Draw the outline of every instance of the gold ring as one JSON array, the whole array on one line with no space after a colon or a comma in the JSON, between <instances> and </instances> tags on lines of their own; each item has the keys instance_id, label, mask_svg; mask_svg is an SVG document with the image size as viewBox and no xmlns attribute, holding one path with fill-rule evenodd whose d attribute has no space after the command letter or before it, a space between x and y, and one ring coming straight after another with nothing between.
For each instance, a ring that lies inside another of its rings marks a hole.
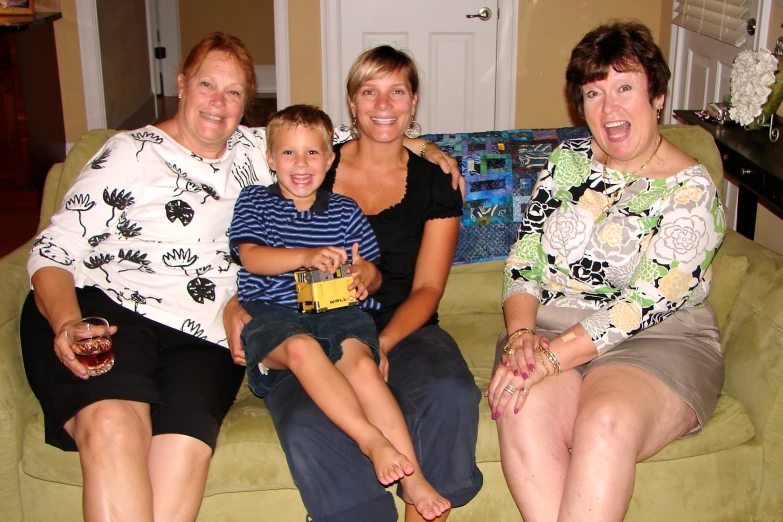
<instances>
[{"instance_id":1,"label":"gold ring","mask_svg":"<svg viewBox=\"0 0 783 522\"><path fill-rule=\"evenodd\" d=\"M512 384L508 384L504 389L505 392L509 392L508 393L513 395L517 388Z\"/></svg>"},{"instance_id":2,"label":"gold ring","mask_svg":"<svg viewBox=\"0 0 783 522\"><path fill-rule=\"evenodd\" d=\"M526 396L529 395L529 388L525 387L522 387L521 389L522 391Z\"/></svg>"}]
</instances>

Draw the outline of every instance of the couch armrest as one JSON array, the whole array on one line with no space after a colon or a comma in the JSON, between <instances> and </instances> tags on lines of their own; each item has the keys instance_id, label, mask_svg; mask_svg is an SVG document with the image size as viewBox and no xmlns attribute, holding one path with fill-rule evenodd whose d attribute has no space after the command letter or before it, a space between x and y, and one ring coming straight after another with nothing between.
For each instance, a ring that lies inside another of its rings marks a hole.
<instances>
[{"instance_id":1,"label":"couch armrest","mask_svg":"<svg viewBox=\"0 0 783 522\"><path fill-rule=\"evenodd\" d=\"M745 255L749 262L749 268L730 313L726 326L721 333L726 369L725 389L747 408L755 428L756 438L762 443L764 450L764 471L759 516L753 520L778 520L783 510L783 497L779 494L783 486L783 256L771 251L733 231L728 231L725 241L718 254Z\"/></svg>"},{"instance_id":2,"label":"couch armrest","mask_svg":"<svg viewBox=\"0 0 783 522\"><path fill-rule=\"evenodd\" d=\"M19 322L22 306L29 290L29 284L25 266L30 246L28 243L0 260L0 279L3 285L2 299L0 299L0 449L0 507L4 520L22 520L19 480L19 463L21 459L24 427L32 409L38 405L27 382L22 362L19 338Z\"/></svg>"}]
</instances>

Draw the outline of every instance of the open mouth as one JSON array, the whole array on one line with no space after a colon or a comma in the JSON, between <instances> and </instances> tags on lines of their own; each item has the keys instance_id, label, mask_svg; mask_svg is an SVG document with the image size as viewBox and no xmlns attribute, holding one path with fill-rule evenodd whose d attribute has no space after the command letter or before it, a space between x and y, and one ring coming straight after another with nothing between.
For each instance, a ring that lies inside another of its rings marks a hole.
<instances>
[{"instance_id":1,"label":"open mouth","mask_svg":"<svg viewBox=\"0 0 783 522\"><path fill-rule=\"evenodd\" d=\"M619 140L624 138L630 132L631 124L626 121L616 121L605 124L605 128L609 139L614 140Z\"/></svg>"},{"instance_id":2,"label":"open mouth","mask_svg":"<svg viewBox=\"0 0 783 522\"><path fill-rule=\"evenodd\" d=\"M388 125L392 124L396 122L397 118L371 118L371 119L374 123L384 125Z\"/></svg>"},{"instance_id":3,"label":"open mouth","mask_svg":"<svg viewBox=\"0 0 783 522\"><path fill-rule=\"evenodd\" d=\"M290 177L292 183L298 186L304 186L309 184L313 180L313 176L309 174L295 174Z\"/></svg>"}]
</instances>

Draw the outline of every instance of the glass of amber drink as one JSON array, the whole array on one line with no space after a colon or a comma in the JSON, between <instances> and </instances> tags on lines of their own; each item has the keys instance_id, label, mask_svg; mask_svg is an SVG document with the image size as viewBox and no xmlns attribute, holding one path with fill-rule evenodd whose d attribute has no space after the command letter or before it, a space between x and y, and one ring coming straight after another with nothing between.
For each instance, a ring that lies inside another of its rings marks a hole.
<instances>
[{"instance_id":1,"label":"glass of amber drink","mask_svg":"<svg viewBox=\"0 0 783 522\"><path fill-rule=\"evenodd\" d=\"M97 376L108 372L114 366L114 355L112 349L112 342L109 331L109 324L106 319L99 317L86 317L67 328L65 334L77 360L86 367L90 376Z\"/></svg>"}]
</instances>

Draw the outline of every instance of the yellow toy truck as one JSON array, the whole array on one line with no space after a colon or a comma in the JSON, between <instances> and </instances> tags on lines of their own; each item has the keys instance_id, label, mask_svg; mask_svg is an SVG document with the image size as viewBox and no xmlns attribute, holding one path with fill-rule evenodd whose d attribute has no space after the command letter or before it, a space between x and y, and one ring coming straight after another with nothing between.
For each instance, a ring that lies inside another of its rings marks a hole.
<instances>
[{"instance_id":1,"label":"yellow toy truck","mask_svg":"<svg viewBox=\"0 0 783 522\"><path fill-rule=\"evenodd\" d=\"M303 268L295 271L294 275L296 283L298 306L299 312L310 313L321 313L333 309L349 306L358 305L359 302L355 295L355 290L347 291L354 278L347 272L351 265L341 264L336 270L334 274L323 272L315 268Z\"/></svg>"}]
</instances>

